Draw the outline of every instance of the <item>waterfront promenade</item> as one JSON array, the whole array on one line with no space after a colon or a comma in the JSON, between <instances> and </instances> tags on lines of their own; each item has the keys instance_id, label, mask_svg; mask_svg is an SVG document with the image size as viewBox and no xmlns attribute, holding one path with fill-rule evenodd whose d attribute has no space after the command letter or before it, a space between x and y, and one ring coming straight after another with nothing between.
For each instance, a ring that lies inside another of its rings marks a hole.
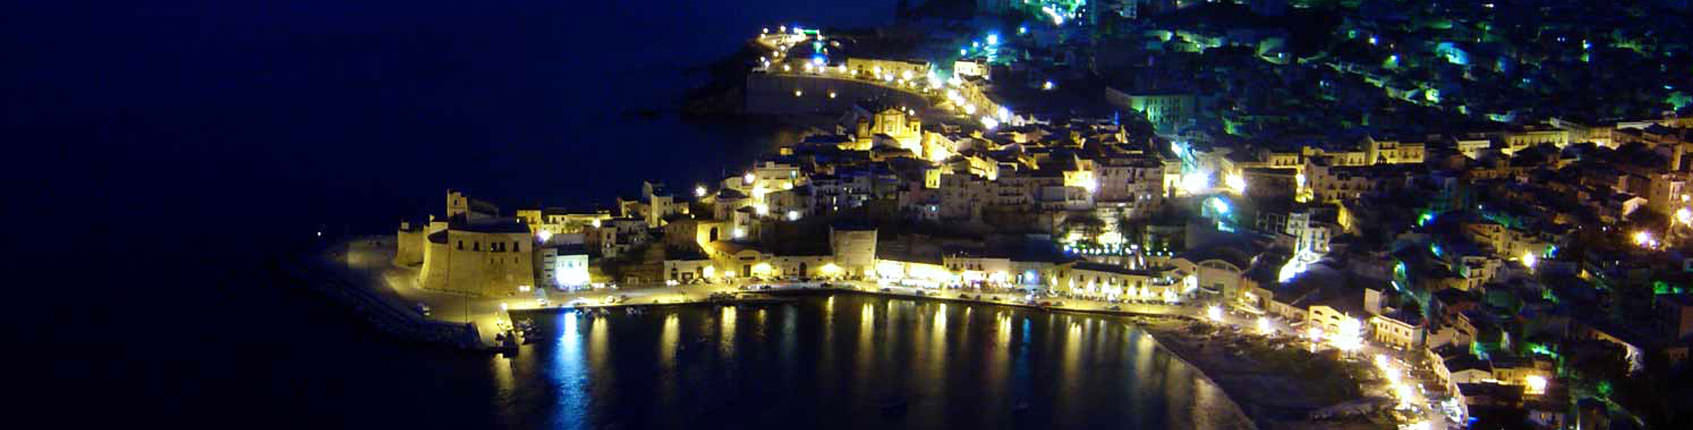
<instances>
[{"instance_id":1,"label":"waterfront promenade","mask_svg":"<svg viewBox=\"0 0 1693 430\"><path fill-rule=\"evenodd\" d=\"M737 294L750 299L801 293L840 293L881 295L908 299L949 301L1152 318L1141 322L1158 336L1161 344L1208 375L1245 409L1274 404L1273 399L1253 399L1254 391L1262 389L1264 373L1206 347L1248 337L1259 339L1283 339L1307 343L1298 327L1282 321L1226 312L1208 306L1153 303L1121 304L1066 298L1041 298L1031 305L1021 294L980 292L972 290L935 290L881 285L864 281L830 282L831 288L820 288L817 283L799 284L769 283L635 286L616 289L592 289L575 292L549 291L544 302L538 294L515 293L504 297L475 297L422 289L415 280L417 269L393 266L394 236L366 236L330 246L320 256L345 267L350 274L349 288L361 288L410 310L419 319L440 323L471 324L481 339L480 350L501 351L496 335L508 332L514 313L561 312L579 308L672 305L708 302L719 293ZM1423 388L1436 386L1428 370L1395 357L1391 379L1406 378L1404 385L1413 389L1393 391L1398 384L1360 381L1365 403L1395 396L1409 397L1399 401L1404 414L1419 417L1417 428L1446 428L1435 423L1447 422L1439 399L1426 395ZM1376 356L1401 357L1403 353L1367 343L1344 356L1352 362L1370 363ZM1197 336L1187 333L1190 324L1215 328L1217 335ZM748 285L769 286L755 290L745 289ZM613 305L606 300L615 295L619 299ZM1313 343L1313 351L1327 346ZM1260 415L1252 417L1263 427Z\"/></svg>"}]
</instances>

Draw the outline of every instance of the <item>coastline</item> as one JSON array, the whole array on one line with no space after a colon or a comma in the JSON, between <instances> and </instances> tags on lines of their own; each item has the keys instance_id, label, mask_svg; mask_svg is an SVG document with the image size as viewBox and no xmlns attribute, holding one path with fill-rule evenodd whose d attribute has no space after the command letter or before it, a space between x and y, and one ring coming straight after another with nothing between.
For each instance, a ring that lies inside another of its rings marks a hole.
<instances>
[{"instance_id":1,"label":"coastline","mask_svg":"<svg viewBox=\"0 0 1693 430\"><path fill-rule=\"evenodd\" d=\"M577 309L665 307L722 304L774 304L792 301L792 297L858 294L913 300L1004 306L1059 312L1119 317L1152 337L1157 347L1196 370L1203 379L1222 390L1233 411L1257 429L1306 428L1378 428L1359 421L1311 421L1304 418L1309 411L1350 400L1320 401L1324 396L1312 390L1301 377L1268 368L1228 347L1209 347L1219 341L1202 332L1214 329L1208 324L1201 324L1181 307L1155 306L1137 310L1085 309L1077 303L1066 306L1041 306L1005 301L996 301L910 292L810 286L789 286L763 291L744 291L728 286L704 286L632 288L614 292L593 291L559 295L549 306L513 306L506 310L493 303L483 316L470 317L468 321L450 321L419 315L412 317L427 322L466 324L484 337L511 330L487 330L487 321L515 321L530 315L554 313ZM319 287L354 290L371 289L369 296L405 303L429 301L432 295L425 291L388 285L378 276L358 276L352 274L375 269L384 274L398 270L380 257L363 260L369 264L349 271L332 270L326 264L315 267L327 276L339 271L343 275L329 277L347 281ZM620 303L573 307L557 305L581 298L597 304L599 298L612 295L634 296ZM484 343L483 347L465 349L460 342L440 343L455 349L485 352L515 352L496 344ZM357 312L390 311L392 307L348 306ZM711 292L734 292L733 298L712 298ZM344 246L331 246L323 251L350 250ZM1325 369L1329 374L1344 374L1341 368ZM486 300L500 303L510 298L490 298ZM1238 342L1246 337L1225 339ZM448 304L431 304L440 309ZM1199 327L1199 334L1189 327Z\"/></svg>"}]
</instances>

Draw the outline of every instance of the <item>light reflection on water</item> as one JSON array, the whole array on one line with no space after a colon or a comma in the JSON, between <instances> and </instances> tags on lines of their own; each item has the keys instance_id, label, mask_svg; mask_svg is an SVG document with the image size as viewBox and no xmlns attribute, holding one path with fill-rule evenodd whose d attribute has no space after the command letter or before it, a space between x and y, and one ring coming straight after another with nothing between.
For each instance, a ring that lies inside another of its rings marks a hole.
<instances>
[{"instance_id":1,"label":"light reflection on water","mask_svg":"<svg viewBox=\"0 0 1693 430\"><path fill-rule=\"evenodd\" d=\"M1225 396L1179 360L1171 360L1150 338L1113 317L1050 313L998 306L892 300L863 295L802 298L797 303L759 307L660 307L638 315L615 314L592 319L563 315L536 315L536 321L558 341L525 346L512 368L518 394L507 398L507 411L547 414L546 422L557 428L823 428L940 427L1201 428L1243 428L1245 422ZM540 377L550 384L523 384L523 379ZM859 312L833 312L839 305ZM542 366L523 366L524 362L550 363Z\"/></svg>"}]
</instances>

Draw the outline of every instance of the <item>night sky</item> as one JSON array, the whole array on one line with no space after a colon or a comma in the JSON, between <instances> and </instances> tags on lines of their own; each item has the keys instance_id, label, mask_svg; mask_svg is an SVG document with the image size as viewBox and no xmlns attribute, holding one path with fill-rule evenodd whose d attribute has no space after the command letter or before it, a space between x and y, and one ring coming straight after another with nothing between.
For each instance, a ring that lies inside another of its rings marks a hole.
<instances>
[{"instance_id":1,"label":"night sky","mask_svg":"<svg viewBox=\"0 0 1693 430\"><path fill-rule=\"evenodd\" d=\"M320 303L280 294L263 276L277 255L314 239L313 233L390 233L400 219L440 211L450 186L509 206L609 204L615 194L637 192L644 177L686 185L744 165L771 141L770 130L723 123L686 124L673 113L684 90L704 79L696 68L734 52L762 26L796 22L818 25L869 26L891 21L893 2L812 1L709 4L698 2L433 1L151 2L26 2L0 10L0 138L9 152L0 175L8 186L0 241L9 244L10 308L4 315L9 338L22 340L24 385L33 387L39 410L73 413L106 396L137 399L115 410L193 411L197 402L257 390L242 384L299 354L336 353L317 332L353 330ZM289 377L279 376L271 388L291 398L312 396L286 389ZM637 108L666 111L655 120L624 114Z\"/></svg>"}]
</instances>

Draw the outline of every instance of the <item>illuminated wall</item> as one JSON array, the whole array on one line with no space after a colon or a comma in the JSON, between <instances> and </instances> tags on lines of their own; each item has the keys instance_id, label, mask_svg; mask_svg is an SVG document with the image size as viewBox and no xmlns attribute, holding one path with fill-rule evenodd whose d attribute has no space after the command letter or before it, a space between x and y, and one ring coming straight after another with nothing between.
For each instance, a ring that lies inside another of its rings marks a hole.
<instances>
[{"instance_id":1,"label":"illuminated wall","mask_svg":"<svg viewBox=\"0 0 1693 430\"><path fill-rule=\"evenodd\" d=\"M420 273L423 288L481 296L492 296L516 292L519 286L531 286L536 285L533 238L527 231L511 233L488 233L449 229L432 235L425 250L423 266Z\"/></svg>"}]
</instances>

